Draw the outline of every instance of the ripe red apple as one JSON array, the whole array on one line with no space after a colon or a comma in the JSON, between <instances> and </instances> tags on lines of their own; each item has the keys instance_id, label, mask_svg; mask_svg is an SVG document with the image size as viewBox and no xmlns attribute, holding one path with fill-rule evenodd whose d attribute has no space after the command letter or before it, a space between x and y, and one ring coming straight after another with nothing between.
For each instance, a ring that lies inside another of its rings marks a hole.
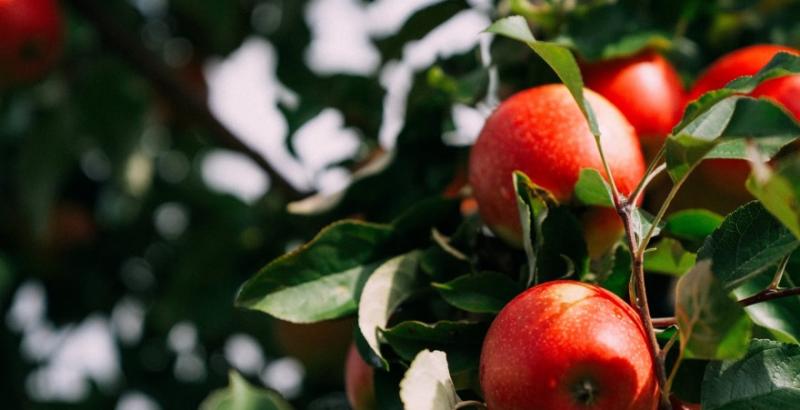
<instances>
[{"instance_id":1,"label":"ripe red apple","mask_svg":"<svg viewBox=\"0 0 800 410\"><path fill-rule=\"evenodd\" d=\"M63 25L61 13L55 0L0 0L0 84L6 85L35 80L43 76L55 63L62 51L63 35Z\"/></svg>"},{"instance_id":2,"label":"ripe red apple","mask_svg":"<svg viewBox=\"0 0 800 410\"><path fill-rule=\"evenodd\" d=\"M725 214L753 198L745 188L745 183L750 171L750 164L744 160L722 159L710 159L700 164L688 180L674 202L673 210L685 208L701 207ZM706 92L724 87L728 83L738 77L755 74L779 52L800 53L797 49L777 45L755 45L734 51L723 56L713 63L698 79L688 95L688 103ZM800 120L800 75L792 75L768 80L757 87L750 95L756 97L768 97L783 106ZM709 196L709 187L714 187L714 194Z\"/></svg>"},{"instance_id":3,"label":"ripe red apple","mask_svg":"<svg viewBox=\"0 0 800 410\"><path fill-rule=\"evenodd\" d=\"M604 173L602 164L595 141L580 110L564 85L552 84L532 88L514 95L503 102L487 120L471 152L469 177L482 219L497 235L513 245L521 244L521 231L512 179L513 171L520 170L529 176L534 183L550 191L561 202L568 203L582 168L591 168ZM616 183L623 194L629 194L644 175L644 162L637 137L633 128L618 109L600 95L590 90L585 90L585 96L593 107L601 130L603 147Z\"/></svg>"},{"instance_id":4,"label":"ripe red apple","mask_svg":"<svg viewBox=\"0 0 800 410\"><path fill-rule=\"evenodd\" d=\"M586 86L605 97L619 109L633 126L638 134L643 145L649 150L658 149L682 115L684 99L684 92L679 75L669 61L656 52L649 51L630 57L583 65L583 73Z\"/></svg>"},{"instance_id":5,"label":"ripe red apple","mask_svg":"<svg viewBox=\"0 0 800 410\"><path fill-rule=\"evenodd\" d=\"M488 408L492 410L655 410L659 402L657 382L645 332L635 311L620 298L602 288L574 281L553 281L536 286L519 295L503 308L490 327L483 344L480 360L480 383Z\"/></svg>"},{"instance_id":6,"label":"ripe red apple","mask_svg":"<svg viewBox=\"0 0 800 410\"><path fill-rule=\"evenodd\" d=\"M345 387L348 400L353 410L373 410L377 408L374 390L374 383L373 379L374 371L372 367L367 364L359 354L354 343L349 350L345 366Z\"/></svg>"}]
</instances>

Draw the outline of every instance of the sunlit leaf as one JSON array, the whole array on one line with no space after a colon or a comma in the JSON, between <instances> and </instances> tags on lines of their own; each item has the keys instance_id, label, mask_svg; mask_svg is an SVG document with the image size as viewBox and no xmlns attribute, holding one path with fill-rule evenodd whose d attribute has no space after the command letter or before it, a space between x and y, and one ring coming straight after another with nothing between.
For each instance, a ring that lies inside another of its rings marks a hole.
<instances>
[{"instance_id":1,"label":"sunlit leaf","mask_svg":"<svg viewBox=\"0 0 800 410\"><path fill-rule=\"evenodd\" d=\"M419 255L416 251L390 259L377 268L367 281L361 293L358 309L358 324L362 334L373 351L382 361L385 368L388 364L381 355L378 337L378 331L385 328L392 314L399 305L414 292L418 286L417 281L418 261Z\"/></svg>"},{"instance_id":2,"label":"sunlit leaf","mask_svg":"<svg viewBox=\"0 0 800 410\"><path fill-rule=\"evenodd\" d=\"M423 350L415 357L401 382L400 396L406 409L423 410L451 410L455 407L459 400L449 373L446 353L439 351Z\"/></svg>"},{"instance_id":3,"label":"sunlit leaf","mask_svg":"<svg viewBox=\"0 0 800 410\"><path fill-rule=\"evenodd\" d=\"M229 372L229 385L227 388L215 391L204 400L200 406L200 410L293 410L288 402L275 392L258 388L251 385L240 375L234 371Z\"/></svg>"}]
</instances>

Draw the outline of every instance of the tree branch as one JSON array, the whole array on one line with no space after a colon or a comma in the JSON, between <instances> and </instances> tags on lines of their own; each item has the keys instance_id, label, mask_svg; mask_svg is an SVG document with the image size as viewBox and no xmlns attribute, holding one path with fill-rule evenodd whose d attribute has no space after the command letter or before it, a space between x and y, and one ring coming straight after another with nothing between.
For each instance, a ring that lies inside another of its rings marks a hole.
<instances>
[{"instance_id":1,"label":"tree branch","mask_svg":"<svg viewBox=\"0 0 800 410\"><path fill-rule=\"evenodd\" d=\"M740 300L737 302L744 307L745 307L786 297L796 296L800 296L800 287L795 287L793 288L782 289L768 288L763 290L756 294ZM653 318L652 321L654 326L660 328L664 328L678 324L675 317L666 317L662 318Z\"/></svg>"},{"instance_id":2,"label":"tree branch","mask_svg":"<svg viewBox=\"0 0 800 410\"><path fill-rule=\"evenodd\" d=\"M766 289L754 295L741 300L739 300L739 304L746 307L755 304L785 297L796 296L800 296L800 286L795 288L781 289Z\"/></svg>"},{"instance_id":3,"label":"tree branch","mask_svg":"<svg viewBox=\"0 0 800 410\"><path fill-rule=\"evenodd\" d=\"M67 2L95 28L107 46L115 51L133 68L150 81L153 85L171 104L174 108L197 120L210 130L220 146L242 153L253 161L269 175L271 186L290 200L299 199L302 195L279 173L271 165L264 157L245 144L212 114L204 98L178 78L169 67L164 64L160 58L145 48L130 32L126 31L107 13L103 9L102 2L91 0L67 0Z\"/></svg>"},{"instance_id":4,"label":"tree branch","mask_svg":"<svg viewBox=\"0 0 800 410\"><path fill-rule=\"evenodd\" d=\"M630 284L631 302L639 315L645 331L661 393L661 400L660 409L671 409L666 389L667 381L665 362L660 352L660 348L657 340L653 321L650 313L646 290L643 260L643 253L638 252L638 245L635 238L632 214L632 208L635 204L628 203L624 199L622 206L618 208L618 212L624 224L627 243L632 255L631 267L632 271Z\"/></svg>"}]
</instances>

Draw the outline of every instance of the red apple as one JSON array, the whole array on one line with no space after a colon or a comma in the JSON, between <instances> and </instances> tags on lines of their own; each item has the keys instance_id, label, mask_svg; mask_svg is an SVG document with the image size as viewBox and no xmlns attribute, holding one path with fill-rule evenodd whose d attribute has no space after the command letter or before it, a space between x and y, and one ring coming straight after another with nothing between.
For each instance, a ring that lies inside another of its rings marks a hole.
<instances>
[{"instance_id":1,"label":"red apple","mask_svg":"<svg viewBox=\"0 0 800 410\"><path fill-rule=\"evenodd\" d=\"M503 308L490 327L483 344L480 360L480 383L488 408L492 410L653 410L657 408L660 396L646 334L635 311L620 298L602 288L574 281L553 281L536 286L519 295Z\"/></svg>"},{"instance_id":2,"label":"red apple","mask_svg":"<svg viewBox=\"0 0 800 410\"><path fill-rule=\"evenodd\" d=\"M348 400L353 410L373 410L377 408L374 390L374 382L373 380L374 372L373 368L366 363L360 355L354 343L349 350L345 366L345 387Z\"/></svg>"},{"instance_id":3,"label":"red apple","mask_svg":"<svg viewBox=\"0 0 800 410\"><path fill-rule=\"evenodd\" d=\"M643 145L657 150L680 119L683 110L684 92L679 75L669 61L656 52L645 52L635 56L583 65L583 73L586 86L607 98L612 103L623 113L636 130Z\"/></svg>"},{"instance_id":4,"label":"red apple","mask_svg":"<svg viewBox=\"0 0 800 410\"><path fill-rule=\"evenodd\" d=\"M53 0L0 0L0 84L6 85L35 80L43 76L55 63L60 56L63 44L63 25L62 18L57 2Z\"/></svg>"},{"instance_id":5,"label":"red apple","mask_svg":"<svg viewBox=\"0 0 800 410\"><path fill-rule=\"evenodd\" d=\"M724 214L753 199L744 186L750 171L750 165L746 160L726 159L710 159L701 163L687 181L683 189L676 198L672 209L702 207ZM779 52L798 54L798 50L778 45L755 45L734 51L723 56L713 63L698 79L688 95L689 102L697 98L706 92L724 87L728 83L738 77L755 74ZM784 107L800 120L800 75L792 75L769 80L759 85L750 95L756 97L767 97ZM708 188L713 186L714 194L709 194Z\"/></svg>"},{"instance_id":6,"label":"red apple","mask_svg":"<svg viewBox=\"0 0 800 410\"><path fill-rule=\"evenodd\" d=\"M503 102L487 120L471 152L469 178L482 220L499 236L513 245L521 245L521 231L512 179L513 171L520 170L529 176L534 183L550 191L560 201L566 203L571 200L573 190L582 169L589 168L605 173L595 141L580 110L564 85L553 84L532 88L516 94ZM597 93L585 89L585 97L592 105L601 131L603 147L616 183L623 194L629 194L644 174L644 161L634 129L616 107Z\"/></svg>"}]
</instances>

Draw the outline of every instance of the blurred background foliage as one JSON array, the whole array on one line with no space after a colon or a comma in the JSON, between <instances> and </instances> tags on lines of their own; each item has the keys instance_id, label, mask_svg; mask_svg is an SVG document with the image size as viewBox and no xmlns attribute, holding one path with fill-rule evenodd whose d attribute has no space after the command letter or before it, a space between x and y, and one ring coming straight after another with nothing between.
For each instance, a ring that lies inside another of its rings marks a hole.
<instances>
[{"instance_id":1,"label":"blurred background foliage","mask_svg":"<svg viewBox=\"0 0 800 410\"><path fill-rule=\"evenodd\" d=\"M512 13L526 16L538 37L570 44L584 61L628 55L648 46L668 54L688 84L708 62L739 45L768 42L800 47L800 2L775 0L586 1L396 0L106 0L61 2L67 23L66 50L59 66L39 83L5 89L0 94L0 329L0 389L5 409L71 408L163 409L196 407L211 391L227 384L228 369L235 367L251 382L278 390L301 409L347 409L341 383L343 358L353 330L350 320L308 326L285 324L261 314L233 309L232 301L240 284L268 261L312 238L322 226L343 216L388 222L420 199L458 191L469 146L494 103L520 89L556 80L551 71L521 44L478 34L494 18ZM297 192L267 188L276 181L245 156L221 148L219 133L161 89L125 56L129 51L107 41L79 5L92 3L117 29L142 46L198 96L208 96L213 113L258 154L265 155ZM289 201L316 193L312 198L288 207Z\"/></svg>"}]
</instances>

